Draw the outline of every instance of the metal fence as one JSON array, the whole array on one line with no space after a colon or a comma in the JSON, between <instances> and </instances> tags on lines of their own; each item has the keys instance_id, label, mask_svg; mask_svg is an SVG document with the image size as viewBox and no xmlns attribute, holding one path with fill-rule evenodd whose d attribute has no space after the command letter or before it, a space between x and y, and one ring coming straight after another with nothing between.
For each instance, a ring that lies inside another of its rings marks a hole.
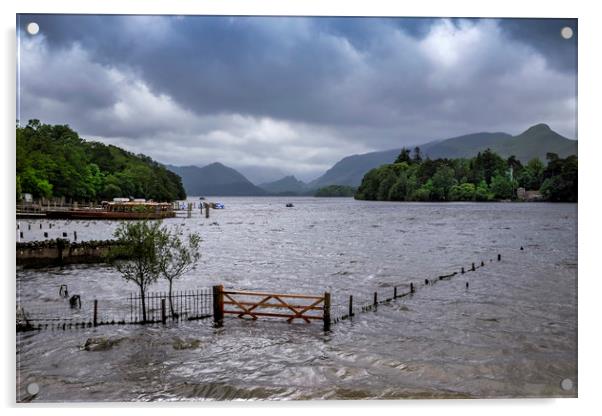
<instances>
[{"instance_id":1,"label":"metal fence","mask_svg":"<svg viewBox=\"0 0 602 416\"><path fill-rule=\"evenodd\" d=\"M139 293L131 293L126 297L99 299L88 301L73 302L69 299L65 298L62 305L40 306L17 305L17 331L36 329L69 329L89 327L104 325L117 325L151 323L204 319L212 316L212 296L211 289L201 289L172 292L171 300L168 292L150 292L145 294L145 308L146 314L143 313L143 302Z\"/></svg>"}]
</instances>

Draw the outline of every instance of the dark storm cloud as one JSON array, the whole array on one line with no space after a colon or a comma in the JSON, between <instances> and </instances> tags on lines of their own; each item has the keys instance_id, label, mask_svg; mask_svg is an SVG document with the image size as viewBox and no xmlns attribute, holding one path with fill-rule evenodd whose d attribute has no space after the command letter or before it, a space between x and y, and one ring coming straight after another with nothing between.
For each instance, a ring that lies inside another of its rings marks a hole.
<instances>
[{"instance_id":1,"label":"dark storm cloud","mask_svg":"<svg viewBox=\"0 0 602 416\"><path fill-rule=\"evenodd\" d=\"M48 121L70 123L84 132L134 148L144 142L144 152L171 163L203 163L219 157L224 163L290 165L292 171L316 172L350 153L389 148L483 130L517 133L533 124L544 121L563 134L574 138L576 39L563 40L559 30L566 25L577 31L576 20L490 19L483 20L414 18L330 18L22 15L19 27L36 20L42 30L38 38L24 35L21 56L21 112L24 119L32 116Z\"/></svg>"},{"instance_id":2,"label":"dark storm cloud","mask_svg":"<svg viewBox=\"0 0 602 416\"><path fill-rule=\"evenodd\" d=\"M501 28L513 39L527 43L545 56L549 64L561 70L571 72L576 71L577 62L578 23L577 19L505 19L500 21ZM569 27L573 30L574 36L570 39L565 39L560 35L561 31L564 27Z\"/></svg>"}]
</instances>

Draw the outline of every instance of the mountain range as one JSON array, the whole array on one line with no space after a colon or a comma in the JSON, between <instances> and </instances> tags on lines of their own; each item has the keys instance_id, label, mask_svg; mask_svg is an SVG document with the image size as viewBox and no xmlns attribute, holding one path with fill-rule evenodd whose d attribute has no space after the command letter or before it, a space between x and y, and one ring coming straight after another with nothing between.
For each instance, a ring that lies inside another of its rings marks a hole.
<instances>
[{"instance_id":1,"label":"mountain range","mask_svg":"<svg viewBox=\"0 0 602 416\"><path fill-rule=\"evenodd\" d=\"M239 172L220 163L214 163L201 168L194 166L177 167L168 165L167 168L180 175L188 195L256 196L267 195L312 195L316 189L330 185L344 185L358 187L365 173L375 167L393 162L400 152L401 148L388 150L348 156L337 162L321 176L308 183L304 183L293 176L285 176L278 180L255 185ZM577 153L577 141L568 139L555 132L547 124L538 124L515 136L501 132L482 132L429 142L419 146L424 157L437 158L451 158L472 157L489 148L505 158L513 155L524 164L535 157L545 161L546 153L551 152L563 157Z\"/></svg>"},{"instance_id":2,"label":"mountain range","mask_svg":"<svg viewBox=\"0 0 602 416\"><path fill-rule=\"evenodd\" d=\"M254 196L267 195L266 191L258 187L252 183L244 176L237 171L218 162L216 162L203 167L191 166L176 167L171 165L166 165L167 168L180 176L187 195L192 196Z\"/></svg>"}]
</instances>

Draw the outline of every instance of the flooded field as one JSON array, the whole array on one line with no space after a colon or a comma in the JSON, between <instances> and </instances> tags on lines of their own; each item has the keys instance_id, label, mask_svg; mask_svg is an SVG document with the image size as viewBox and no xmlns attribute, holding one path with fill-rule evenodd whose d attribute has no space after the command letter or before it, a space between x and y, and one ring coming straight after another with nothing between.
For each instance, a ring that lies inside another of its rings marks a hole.
<instances>
[{"instance_id":1,"label":"flooded field","mask_svg":"<svg viewBox=\"0 0 602 416\"><path fill-rule=\"evenodd\" d=\"M203 239L201 264L175 284L178 290L194 290L222 283L226 288L313 294L331 291L335 310L343 309L348 295L353 295L357 305L369 303L374 291L390 297L394 286L436 277L484 260L485 268L425 287L421 283L415 295L379 306L377 310L338 323L325 335L319 323L306 324L264 320L248 321L227 317L223 328L214 329L209 320L150 326L107 326L74 330L19 333L17 337L17 398L21 401L47 402L64 401L274 399L363 399L487 397L576 397L577 391L577 204L461 203L440 204L367 202L332 198L211 198L225 203L225 210L212 210L209 220L195 212L193 218L172 218L164 223L200 233ZM126 298L137 288L123 281L114 269L102 265L17 271L18 303L28 310L70 311L66 301L58 296L59 285L67 284L70 292L80 294L84 312L95 298L102 307ZM23 241L43 239L43 231L52 239L77 230L79 240L111 238L116 222L54 221L22 220ZM105 342L97 348L83 348L88 338L102 338ZM40 392L33 397L25 391L29 383L37 383ZM574 384L567 390L560 386L565 378ZM165 290L167 285L160 283L150 290Z\"/></svg>"}]
</instances>

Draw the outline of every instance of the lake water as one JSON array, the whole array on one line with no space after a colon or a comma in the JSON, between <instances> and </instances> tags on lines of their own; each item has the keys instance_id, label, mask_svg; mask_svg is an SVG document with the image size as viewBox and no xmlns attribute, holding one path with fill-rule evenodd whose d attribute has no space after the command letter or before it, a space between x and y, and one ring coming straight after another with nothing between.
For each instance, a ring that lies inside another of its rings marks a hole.
<instances>
[{"instance_id":1,"label":"lake water","mask_svg":"<svg viewBox=\"0 0 602 416\"><path fill-rule=\"evenodd\" d=\"M313 294L332 293L334 316L343 310L350 294L358 306L369 303L375 290L380 298L392 296L394 286L418 285L416 293L333 325L331 333L324 333L319 322L290 324L275 319L251 321L227 317L223 328L213 329L210 320L151 326L114 326L62 331L17 333L17 399L24 401L210 400L231 399L352 399L530 397L577 397L577 204L464 203L390 203L331 198L210 198L225 203L225 210L212 210L209 220L195 211L193 217L165 220L171 226L180 225L185 232L198 231L203 239L201 264L176 283L176 289L197 289L219 284L231 289ZM58 294L59 285L67 284L71 293L79 293L85 307L98 298L101 310L105 300L125 298L137 288L127 283L111 267L94 265L17 271L18 302L28 310L70 311ZM30 220L21 222L25 240L43 239L43 231L52 239L77 230L79 240L110 238L117 222L53 221L49 230L47 221ZM424 287L424 278L433 279L483 261L486 267ZM88 351L81 348L89 337L108 337L115 345L100 351ZM39 392L34 398L25 391L30 382L39 385ZM563 379L571 379L572 387L566 390L560 386ZM166 285L158 284L151 290L164 290Z\"/></svg>"}]
</instances>

